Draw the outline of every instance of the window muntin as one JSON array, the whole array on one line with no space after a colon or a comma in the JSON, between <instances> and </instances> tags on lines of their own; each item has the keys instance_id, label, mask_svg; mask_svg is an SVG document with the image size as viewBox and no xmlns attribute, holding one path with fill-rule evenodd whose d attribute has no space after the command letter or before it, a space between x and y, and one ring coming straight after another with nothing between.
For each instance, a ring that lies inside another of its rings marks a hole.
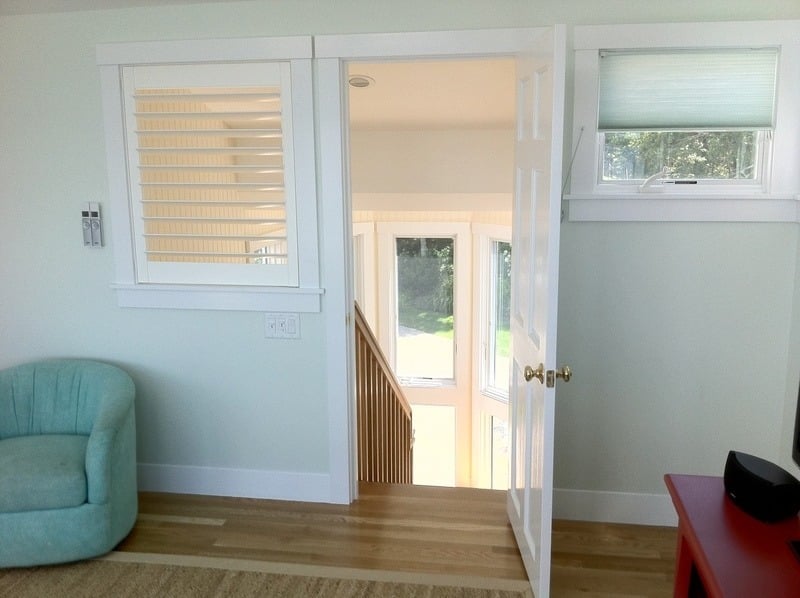
<instances>
[{"instance_id":1,"label":"window muntin","mask_svg":"<svg viewBox=\"0 0 800 598\"><path fill-rule=\"evenodd\" d=\"M396 296L396 338L395 371L401 379L454 380L455 375L454 308L455 237L396 237L395 242L396 274L397 291Z\"/></svg>"}]
</instances>

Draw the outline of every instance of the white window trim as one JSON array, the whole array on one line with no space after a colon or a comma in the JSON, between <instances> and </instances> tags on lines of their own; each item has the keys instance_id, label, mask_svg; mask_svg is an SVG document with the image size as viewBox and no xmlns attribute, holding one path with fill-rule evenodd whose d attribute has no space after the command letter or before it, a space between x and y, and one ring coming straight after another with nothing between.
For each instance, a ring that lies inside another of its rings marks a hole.
<instances>
[{"instance_id":1,"label":"white window trim","mask_svg":"<svg viewBox=\"0 0 800 598\"><path fill-rule=\"evenodd\" d=\"M471 314L470 278L469 271L472 256L470 224L462 222L378 222L376 226L378 254L378 324L379 340L385 351L390 364L396 364L396 316L397 311L396 250L396 237L438 237L454 239L454 270L455 274L454 297L454 313L455 317L453 379L401 378L401 384L405 387L438 388L443 387L451 388L460 387L467 388L469 376L471 355L469 349Z\"/></svg>"},{"instance_id":2,"label":"white window trim","mask_svg":"<svg viewBox=\"0 0 800 598\"><path fill-rule=\"evenodd\" d=\"M797 193L800 188L800 144L800 119L796 107L800 99L800 39L797 35L800 21L764 21L760 22L582 26L574 29L574 106L572 132L574 158L570 178L570 194L565 196L569 221L702 221L725 222L800 222ZM599 189L597 183L597 64L598 51L602 48L629 49L641 48L740 47L748 46L780 46L776 117L776 128L773 136L769 169L765 185L709 185L693 186L681 193L639 193L637 186Z\"/></svg>"},{"instance_id":3,"label":"white window trim","mask_svg":"<svg viewBox=\"0 0 800 598\"><path fill-rule=\"evenodd\" d=\"M359 243L361 266L361 272L353 270L354 286L358 286L363 294L360 306L363 314L373 331L377 330L378 321L377 317L376 278L377 274L376 253L376 243L375 222L357 222L352 224L353 239Z\"/></svg>"},{"instance_id":4,"label":"white window trim","mask_svg":"<svg viewBox=\"0 0 800 598\"><path fill-rule=\"evenodd\" d=\"M478 333L475 348L475 387L474 392L487 398L507 404L509 397L508 392L503 393L488 385L489 322L490 318L491 296L489 289L493 282L491 275L492 267L490 263L491 257L491 245L495 242L502 242L511 243L511 227L499 225L472 224L473 238L473 284L474 304L477 308L475 312L475 316Z\"/></svg>"},{"instance_id":5,"label":"white window trim","mask_svg":"<svg viewBox=\"0 0 800 598\"><path fill-rule=\"evenodd\" d=\"M116 271L115 290L119 306L132 307L313 312L321 311L317 218L316 175L314 160L313 91L311 61L313 57L313 41L310 35L278 38L253 38L119 43L99 44L96 49L96 61L100 69L102 87L110 202L111 235ZM298 259L298 287L215 285L174 285L137 283L129 198L124 125L122 117L122 91L120 81L120 69L127 65L287 60L292 62L292 91L296 98L303 98L301 107L303 117L294 121L295 138L304 140L303 158L298 157L295 170Z\"/></svg>"}]
</instances>

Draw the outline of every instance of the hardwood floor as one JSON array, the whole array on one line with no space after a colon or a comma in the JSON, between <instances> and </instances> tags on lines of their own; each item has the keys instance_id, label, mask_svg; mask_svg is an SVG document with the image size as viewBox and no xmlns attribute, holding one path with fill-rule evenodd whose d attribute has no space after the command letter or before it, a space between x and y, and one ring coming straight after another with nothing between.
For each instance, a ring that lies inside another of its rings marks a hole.
<instances>
[{"instance_id":1,"label":"hardwood floor","mask_svg":"<svg viewBox=\"0 0 800 598\"><path fill-rule=\"evenodd\" d=\"M374 484L362 484L358 501L348 506L233 498L145 493L140 494L140 515L133 532L116 550L218 557L355 568L524 580L525 571L505 514L505 492L486 490ZM676 529L555 520L553 535L552 596L670 596L672 591Z\"/></svg>"},{"instance_id":2,"label":"hardwood floor","mask_svg":"<svg viewBox=\"0 0 800 598\"><path fill-rule=\"evenodd\" d=\"M553 562L551 587L553 596L633 596L664 597L673 596L673 587L677 538L677 528L555 520L553 524Z\"/></svg>"}]
</instances>

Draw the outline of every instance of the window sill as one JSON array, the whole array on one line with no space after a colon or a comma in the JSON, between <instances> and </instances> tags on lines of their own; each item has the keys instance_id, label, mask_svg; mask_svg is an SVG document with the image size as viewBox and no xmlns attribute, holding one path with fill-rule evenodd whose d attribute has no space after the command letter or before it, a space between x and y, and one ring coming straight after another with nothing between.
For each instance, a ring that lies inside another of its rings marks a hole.
<instances>
[{"instance_id":1,"label":"window sill","mask_svg":"<svg viewBox=\"0 0 800 598\"><path fill-rule=\"evenodd\" d=\"M568 195L564 196L567 221L572 222L779 222L800 223L800 197L769 195L696 195L657 193L638 193L629 195L620 194L610 195Z\"/></svg>"},{"instance_id":2,"label":"window sill","mask_svg":"<svg viewBox=\"0 0 800 598\"><path fill-rule=\"evenodd\" d=\"M325 290L317 288L264 287L180 285L142 284L112 284L120 307L177 309L194 309L277 312L317 313L321 311L321 297Z\"/></svg>"}]
</instances>

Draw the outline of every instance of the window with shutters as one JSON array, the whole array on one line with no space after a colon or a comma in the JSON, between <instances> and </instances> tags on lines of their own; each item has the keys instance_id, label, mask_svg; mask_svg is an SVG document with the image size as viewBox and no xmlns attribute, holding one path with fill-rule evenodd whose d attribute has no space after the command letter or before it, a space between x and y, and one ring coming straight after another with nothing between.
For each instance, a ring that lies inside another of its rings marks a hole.
<instances>
[{"instance_id":1,"label":"window with shutters","mask_svg":"<svg viewBox=\"0 0 800 598\"><path fill-rule=\"evenodd\" d=\"M239 309L317 311L319 303L314 150L310 54L298 57L297 47L282 48L279 40L239 40L238 60L214 60L215 44L202 46L195 61L185 60L187 49L197 49L198 42L111 45L97 49L104 75L109 164L114 218L112 235L118 269L121 303L127 305ZM185 292L196 293L192 299L174 299ZM133 55L130 64L117 56L128 52ZM157 58L139 61L150 49ZM170 62L169 54L184 58ZM117 179L124 174L124 187Z\"/></svg>"},{"instance_id":2,"label":"window with shutters","mask_svg":"<svg viewBox=\"0 0 800 598\"><path fill-rule=\"evenodd\" d=\"M287 226L293 212L291 116L287 64L258 64L127 67L124 72L128 132L128 160L140 282L252 284L296 285L296 241L294 231Z\"/></svg>"}]
</instances>

